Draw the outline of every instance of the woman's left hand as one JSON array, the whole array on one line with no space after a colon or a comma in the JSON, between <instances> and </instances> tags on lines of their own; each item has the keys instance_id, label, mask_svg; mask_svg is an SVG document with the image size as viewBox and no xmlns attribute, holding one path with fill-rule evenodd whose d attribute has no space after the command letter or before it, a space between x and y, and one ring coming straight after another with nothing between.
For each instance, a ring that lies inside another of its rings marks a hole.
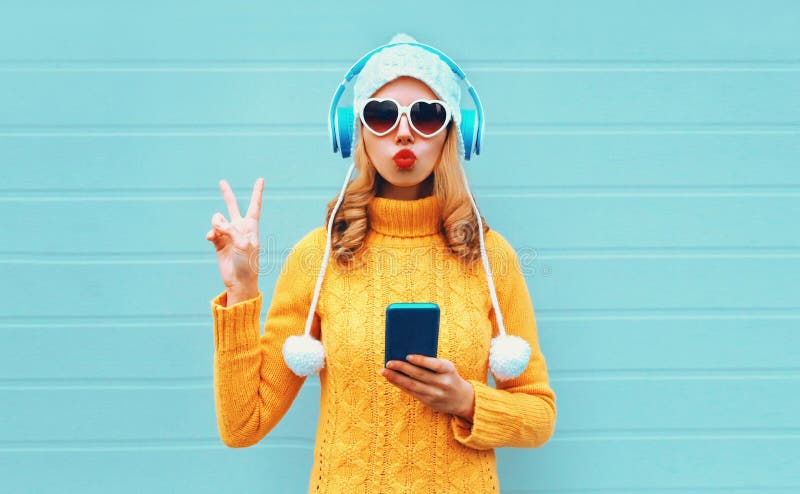
<instances>
[{"instance_id":1,"label":"woman's left hand","mask_svg":"<svg viewBox=\"0 0 800 494\"><path fill-rule=\"evenodd\" d=\"M435 410L460 416L469 422L473 422L474 408L474 390L471 384L459 375L454 364L448 360L435 358L422 355L409 355L408 362L404 361L392 360L387 363L388 368L382 368L381 373L388 381Z\"/></svg>"}]
</instances>

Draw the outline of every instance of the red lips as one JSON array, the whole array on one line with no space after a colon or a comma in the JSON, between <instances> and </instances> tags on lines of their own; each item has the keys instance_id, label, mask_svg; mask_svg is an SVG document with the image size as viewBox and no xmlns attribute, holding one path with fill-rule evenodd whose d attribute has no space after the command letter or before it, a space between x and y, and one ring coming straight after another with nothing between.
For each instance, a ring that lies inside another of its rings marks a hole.
<instances>
[{"instance_id":1,"label":"red lips","mask_svg":"<svg viewBox=\"0 0 800 494\"><path fill-rule=\"evenodd\" d=\"M393 159L399 168L408 168L412 167L417 158L414 152L407 148L398 151L393 157Z\"/></svg>"}]
</instances>

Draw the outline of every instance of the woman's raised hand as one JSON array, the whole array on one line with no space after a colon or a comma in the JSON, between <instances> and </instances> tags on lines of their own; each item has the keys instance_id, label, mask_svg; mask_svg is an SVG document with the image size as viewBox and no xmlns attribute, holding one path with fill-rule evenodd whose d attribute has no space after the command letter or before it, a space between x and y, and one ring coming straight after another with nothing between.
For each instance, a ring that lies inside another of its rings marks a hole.
<instances>
[{"instance_id":1,"label":"woman's raised hand","mask_svg":"<svg viewBox=\"0 0 800 494\"><path fill-rule=\"evenodd\" d=\"M239 301L254 297L258 294L259 247L258 223L260 218L261 204L264 183L263 178L258 178L254 185L249 206L245 216L241 216L236 198L229 184L223 179L218 182L230 216L230 222L219 211L211 217L212 229L207 232L206 237L215 247L221 276L228 293L228 306Z\"/></svg>"}]
</instances>

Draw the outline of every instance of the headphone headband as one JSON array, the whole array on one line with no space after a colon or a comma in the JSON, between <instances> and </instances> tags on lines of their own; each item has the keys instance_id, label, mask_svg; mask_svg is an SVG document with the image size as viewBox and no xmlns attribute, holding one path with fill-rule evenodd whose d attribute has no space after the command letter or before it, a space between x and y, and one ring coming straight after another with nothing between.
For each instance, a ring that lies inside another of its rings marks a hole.
<instances>
[{"instance_id":1,"label":"headphone headband","mask_svg":"<svg viewBox=\"0 0 800 494\"><path fill-rule=\"evenodd\" d=\"M382 45L368 52L352 65L334 93L331 103L329 112L328 127L334 153L341 151L343 158L349 158L349 149L345 149L342 143L350 144L350 138L353 133L354 117L351 108L341 120L341 124L350 128L343 129L339 127L340 117L337 107L340 99L346 88L346 84L358 75L371 57L384 49L400 45L407 45L419 47L439 56L466 85L476 107L475 111L470 110L452 109L452 111L462 111L462 115L468 114L466 118L462 118L462 127L467 131L462 133L465 140L465 158L470 159L474 143L474 154L480 154L485 124L482 104L476 90L468 80L465 73L456 63L440 50L425 44L413 42L399 42ZM472 118L471 113L476 113L477 122ZM466 143L470 143L467 149Z\"/></svg>"},{"instance_id":2,"label":"headphone headband","mask_svg":"<svg viewBox=\"0 0 800 494\"><path fill-rule=\"evenodd\" d=\"M433 53L440 57L444 62L448 64L455 73L462 79L466 79L466 76L462 69L451 59L441 51L428 45L414 42L399 42L380 46L372 50L360 58L349 70L345 78L345 82L349 81L362 70L368 59L377 53L385 49L396 46L403 45L417 46Z\"/></svg>"}]
</instances>

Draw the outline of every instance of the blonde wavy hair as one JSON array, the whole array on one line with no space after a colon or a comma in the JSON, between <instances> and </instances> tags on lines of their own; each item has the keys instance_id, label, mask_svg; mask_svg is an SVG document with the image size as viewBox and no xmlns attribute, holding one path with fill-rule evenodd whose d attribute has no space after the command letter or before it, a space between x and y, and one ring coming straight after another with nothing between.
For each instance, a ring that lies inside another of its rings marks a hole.
<instances>
[{"instance_id":1,"label":"blonde wavy hair","mask_svg":"<svg viewBox=\"0 0 800 494\"><path fill-rule=\"evenodd\" d=\"M477 219L461 174L462 158L459 152L457 137L451 121L447 129L447 134L440 156L431 173L425 180L433 182L433 193L437 198L442 215L441 230L450 253L469 264L481 258ZM331 238L331 256L340 267L352 267L369 231L368 204L376 196L380 182L384 180L370 161L366 151L362 137L356 142L353 154L357 174L347 185L343 199L333 223ZM327 225L339 194L328 203L325 225ZM485 218L481 215L484 235L490 230Z\"/></svg>"}]
</instances>

